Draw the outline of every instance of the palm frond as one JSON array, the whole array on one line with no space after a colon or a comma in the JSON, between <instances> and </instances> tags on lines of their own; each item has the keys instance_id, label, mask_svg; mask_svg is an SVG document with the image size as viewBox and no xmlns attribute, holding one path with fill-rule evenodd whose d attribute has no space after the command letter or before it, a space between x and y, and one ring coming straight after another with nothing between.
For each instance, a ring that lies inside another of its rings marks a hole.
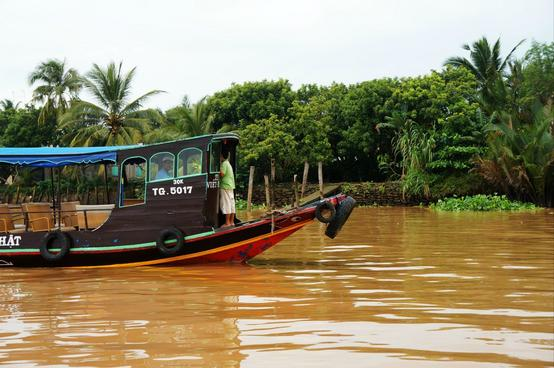
<instances>
[{"instance_id":1,"label":"palm frond","mask_svg":"<svg viewBox=\"0 0 554 368\"><path fill-rule=\"evenodd\" d=\"M484 75L482 75L481 71L476 68L470 61L465 58L459 57L450 57L452 58L448 58L445 62L444 65L448 65L456 67L464 67L468 69L471 73L475 75L478 80L484 80Z\"/></svg>"},{"instance_id":2,"label":"palm frond","mask_svg":"<svg viewBox=\"0 0 554 368\"><path fill-rule=\"evenodd\" d=\"M520 45L525 42L525 39L522 39L508 54L505 58L500 67L500 70L503 70L508 62L509 62L513 54Z\"/></svg>"},{"instance_id":3,"label":"palm frond","mask_svg":"<svg viewBox=\"0 0 554 368\"><path fill-rule=\"evenodd\" d=\"M131 113L138 111L142 107L145 100L154 95L161 93L165 93L165 91L159 90L153 90L148 92L137 98L125 106L121 111L122 114L126 114Z\"/></svg>"}]
</instances>

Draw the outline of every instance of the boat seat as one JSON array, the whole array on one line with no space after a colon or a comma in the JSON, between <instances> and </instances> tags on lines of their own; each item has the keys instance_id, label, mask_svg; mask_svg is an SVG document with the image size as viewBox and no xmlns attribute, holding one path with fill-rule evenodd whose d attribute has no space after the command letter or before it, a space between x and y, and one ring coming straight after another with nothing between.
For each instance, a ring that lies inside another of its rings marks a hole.
<instances>
[{"instance_id":1,"label":"boat seat","mask_svg":"<svg viewBox=\"0 0 554 368\"><path fill-rule=\"evenodd\" d=\"M78 201L74 201L70 202L61 202L61 216L64 226L71 227L75 227L75 228L79 226L78 220L78 216L76 208L81 203Z\"/></svg>"},{"instance_id":2,"label":"boat seat","mask_svg":"<svg viewBox=\"0 0 554 368\"><path fill-rule=\"evenodd\" d=\"M61 226L61 224L55 224L54 219L53 212L50 207L50 203L23 203L22 206L24 212L27 213L28 223L29 228L34 232L55 230L68 231L75 230L74 227Z\"/></svg>"},{"instance_id":3,"label":"boat seat","mask_svg":"<svg viewBox=\"0 0 554 368\"><path fill-rule=\"evenodd\" d=\"M0 232L9 233L20 233L25 232L24 224L22 228L20 224L15 224L13 215L9 208L8 204L0 204Z\"/></svg>"},{"instance_id":4,"label":"boat seat","mask_svg":"<svg viewBox=\"0 0 554 368\"><path fill-rule=\"evenodd\" d=\"M21 205L9 205L9 211L12 216L12 218L15 228L24 228L25 226L25 217L23 214Z\"/></svg>"}]
</instances>

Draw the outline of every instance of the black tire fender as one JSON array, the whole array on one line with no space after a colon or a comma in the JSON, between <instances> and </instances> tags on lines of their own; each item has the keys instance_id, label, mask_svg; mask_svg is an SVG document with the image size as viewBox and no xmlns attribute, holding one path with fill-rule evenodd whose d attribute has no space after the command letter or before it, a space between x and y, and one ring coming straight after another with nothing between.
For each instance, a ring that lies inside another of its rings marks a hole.
<instances>
[{"instance_id":1,"label":"black tire fender","mask_svg":"<svg viewBox=\"0 0 554 368\"><path fill-rule=\"evenodd\" d=\"M323 201L317 205L315 212L315 216L320 222L324 223L328 223L332 222L336 215L336 209L334 205L330 202L326 201ZM328 216L324 216L324 211L327 211L325 210L330 211L330 215Z\"/></svg>"},{"instance_id":2,"label":"black tire fender","mask_svg":"<svg viewBox=\"0 0 554 368\"><path fill-rule=\"evenodd\" d=\"M181 252L184 247L184 236L183 232L178 229L173 227L174 228L168 228L161 231L157 240L156 245L157 248L163 255L168 256L175 255ZM176 239L176 244L171 246L166 246L166 241L170 239Z\"/></svg>"},{"instance_id":3,"label":"black tire fender","mask_svg":"<svg viewBox=\"0 0 554 368\"><path fill-rule=\"evenodd\" d=\"M351 197L346 197L339 205L336 214L334 218L327 226L325 233L325 235L332 239L336 237L348 219L352 211L356 205L356 201Z\"/></svg>"},{"instance_id":4,"label":"black tire fender","mask_svg":"<svg viewBox=\"0 0 554 368\"><path fill-rule=\"evenodd\" d=\"M72 244L72 240L69 234L63 232L58 230L58 231L49 232L42 239L39 247L41 256L48 262L57 262L63 259L69 252ZM56 253L51 253L50 248L55 244L59 247L60 251Z\"/></svg>"}]
</instances>

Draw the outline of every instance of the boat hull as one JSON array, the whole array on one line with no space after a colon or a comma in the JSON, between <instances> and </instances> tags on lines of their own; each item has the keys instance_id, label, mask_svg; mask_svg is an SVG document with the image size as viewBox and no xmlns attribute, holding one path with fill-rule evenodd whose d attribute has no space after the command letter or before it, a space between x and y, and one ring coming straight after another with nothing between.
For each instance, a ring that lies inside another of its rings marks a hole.
<instances>
[{"instance_id":1,"label":"boat hull","mask_svg":"<svg viewBox=\"0 0 554 368\"><path fill-rule=\"evenodd\" d=\"M223 262L236 263L243 263L269 249L304 226L311 221L305 221L297 225L275 231L275 232L237 242L227 245L193 253L158 259L136 262L130 262L99 266L81 266L85 268L102 267L107 268L130 267L163 265L170 266L175 266L191 264Z\"/></svg>"},{"instance_id":2,"label":"boat hull","mask_svg":"<svg viewBox=\"0 0 554 368\"><path fill-rule=\"evenodd\" d=\"M222 262L245 262L270 248L314 220L316 208L316 204L307 206L281 213L277 213L254 221L243 223L233 227L218 229L184 237L184 246L177 254L171 255L164 254L157 248L161 231L133 231L123 228L118 231L103 232L99 231L78 231L65 233L72 237L72 245L67 255L59 260L47 260L40 254L40 240L49 233L29 233L21 239L19 245L0 248L0 267L127 267L163 265L179 265L195 263ZM334 197L326 200L338 205L342 197Z\"/></svg>"}]
</instances>

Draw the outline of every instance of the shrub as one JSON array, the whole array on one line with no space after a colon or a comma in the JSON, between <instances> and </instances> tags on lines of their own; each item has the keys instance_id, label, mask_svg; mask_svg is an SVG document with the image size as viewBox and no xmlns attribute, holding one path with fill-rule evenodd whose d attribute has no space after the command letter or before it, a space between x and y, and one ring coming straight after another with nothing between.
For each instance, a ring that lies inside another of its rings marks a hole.
<instances>
[{"instance_id":1,"label":"shrub","mask_svg":"<svg viewBox=\"0 0 554 368\"><path fill-rule=\"evenodd\" d=\"M491 195L477 194L479 195L460 197L461 198L455 197L447 198L443 200L439 200L435 203L430 205L430 208L442 211L509 211L533 209L538 208L533 204L509 200L505 195L500 196L495 194Z\"/></svg>"}]
</instances>

